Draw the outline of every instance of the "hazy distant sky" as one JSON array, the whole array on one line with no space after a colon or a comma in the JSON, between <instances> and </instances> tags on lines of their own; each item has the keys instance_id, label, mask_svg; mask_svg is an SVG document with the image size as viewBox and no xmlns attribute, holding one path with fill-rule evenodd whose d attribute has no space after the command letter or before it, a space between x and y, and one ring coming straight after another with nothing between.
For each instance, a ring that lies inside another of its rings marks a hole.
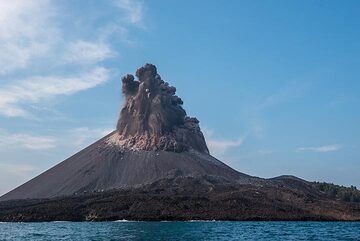
<instances>
[{"instance_id":1,"label":"hazy distant sky","mask_svg":"<svg viewBox=\"0 0 360 241\"><path fill-rule=\"evenodd\" d=\"M10 0L0 0L0 195L6 192L63 160L113 129L122 103L120 80L121 75L135 72L136 68L147 62L156 64L161 76L176 87L189 115L198 117L212 154L239 171L262 177L271 177L283 174L291 174L310 180L326 181L346 185L360 185L360 1L279 1L228 1L208 0L190 1L156 0L146 1L112 0L105 1L91 0Z\"/></svg>"}]
</instances>

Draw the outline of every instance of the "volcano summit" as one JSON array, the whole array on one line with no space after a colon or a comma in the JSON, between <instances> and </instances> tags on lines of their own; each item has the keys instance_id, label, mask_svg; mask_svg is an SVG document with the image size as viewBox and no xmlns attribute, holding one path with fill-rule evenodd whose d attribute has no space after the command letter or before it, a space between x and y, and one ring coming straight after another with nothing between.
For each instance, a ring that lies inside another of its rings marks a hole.
<instances>
[{"instance_id":1,"label":"volcano summit","mask_svg":"<svg viewBox=\"0 0 360 241\"><path fill-rule=\"evenodd\" d=\"M127 75L122 78L122 91L125 96L125 104L121 111L120 118L117 124L117 133L109 140L113 143L125 148L139 150L181 152L195 150L201 153L209 154L203 135L198 125L199 121L195 118L191 118L187 116L185 111L182 107L183 101L176 95L176 88L171 86L166 82L162 80L154 65L147 64L136 71L136 75L140 81L135 81L133 75Z\"/></svg>"},{"instance_id":2,"label":"volcano summit","mask_svg":"<svg viewBox=\"0 0 360 241\"><path fill-rule=\"evenodd\" d=\"M210 155L197 119L188 116L182 107L183 101L176 94L176 88L171 86L160 77L155 66L147 63L136 71L136 78L129 74L122 77L122 92L125 98L115 130L90 146L0 198L0 221L105 220L130 219L137 220L192 220L196 219L241 220L360 220L360 205L354 198L350 201L328 194L323 184L309 182L292 176L284 176L268 179L253 177L236 171ZM359 191L351 189L353 197L360 196Z\"/></svg>"}]
</instances>

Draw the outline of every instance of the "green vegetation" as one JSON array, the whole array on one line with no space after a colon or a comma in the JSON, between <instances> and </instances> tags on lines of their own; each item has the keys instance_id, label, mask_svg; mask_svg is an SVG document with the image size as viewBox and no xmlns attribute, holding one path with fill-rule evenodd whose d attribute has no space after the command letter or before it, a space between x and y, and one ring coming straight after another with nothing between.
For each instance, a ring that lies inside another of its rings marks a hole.
<instances>
[{"instance_id":1,"label":"green vegetation","mask_svg":"<svg viewBox=\"0 0 360 241\"><path fill-rule=\"evenodd\" d=\"M360 192L355 186L347 187L336 185L331 183L319 182L314 182L314 185L321 191L334 198L340 199L340 200L348 202L360 202Z\"/></svg>"}]
</instances>

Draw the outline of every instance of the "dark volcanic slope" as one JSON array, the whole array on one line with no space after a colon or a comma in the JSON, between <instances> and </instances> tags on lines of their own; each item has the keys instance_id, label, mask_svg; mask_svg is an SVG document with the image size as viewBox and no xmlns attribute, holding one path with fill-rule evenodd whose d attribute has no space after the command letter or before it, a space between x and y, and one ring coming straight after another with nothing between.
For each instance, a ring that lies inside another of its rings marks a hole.
<instances>
[{"instance_id":1,"label":"dark volcanic slope","mask_svg":"<svg viewBox=\"0 0 360 241\"><path fill-rule=\"evenodd\" d=\"M43 200L24 200L0 202L0 221L51 221L55 220L80 221L144 220L290 220L294 221L307 220L319 220L360 221L360 203L348 203L336 201L319 192L308 184L301 184L301 180L291 182L299 188L290 188L282 186L267 185L263 186L249 185L240 185L206 176L200 178L180 177L165 179L137 188L126 189ZM277 178L279 182L286 183L290 178ZM309 189L300 188L302 185L308 185Z\"/></svg>"},{"instance_id":2,"label":"dark volcanic slope","mask_svg":"<svg viewBox=\"0 0 360 241\"><path fill-rule=\"evenodd\" d=\"M120 149L120 147L108 144L107 140L116 133L114 132L93 144L61 163L30 181L1 197L0 200L32 198L46 198L67 195L106 190L117 188L141 185L150 183L163 178L172 178L178 176L196 176L209 175L218 176L233 181L238 181L243 183L256 182L257 179L238 172L232 169L216 159L208 155L194 151L179 153L163 151L139 151Z\"/></svg>"}]
</instances>

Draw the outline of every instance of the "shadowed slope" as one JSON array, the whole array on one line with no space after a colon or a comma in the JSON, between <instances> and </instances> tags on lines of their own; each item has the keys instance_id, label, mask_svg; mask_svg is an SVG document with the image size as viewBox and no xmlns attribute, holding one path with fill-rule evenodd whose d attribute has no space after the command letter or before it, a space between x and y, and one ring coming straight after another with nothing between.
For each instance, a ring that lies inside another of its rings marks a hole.
<instances>
[{"instance_id":1,"label":"shadowed slope","mask_svg":"<svg viewBox=\"0 0 360 241\"><path fill-rule=\"evenodd\" d=\"M288 188L282 185L278 186L272 184L258 185L241 185L212 176L204 176L196 178L179 176L179 177L163 179L137 188L122 189L111 191L41 200L17 200L0 202L0 221L8 222L13 221L51 221L55 220L74 221L101 221L126 220L290 220L294 221L307 220L328 221L332 220L343 221L360 221L360 203L347 203L334 200L314 189L310 190Z\"/></svg>"},{"instance_id":2,"label":"shadowed slope","mask_svg":"<svg viewBox=\"0 0 360 241\"><path fill-rule=\"evenodd\" d=\"M114 132L93 144L61 163L0 198L1 201L12 199L37 198L45 198L93 192L97 192L124 187L135 187L151 183L160 179L171 178L178 176L198 177L206 175L214 176L218 176L233 182L236 181L244 183L255 182L256 179L236 171L209 155L193 151L179 153L163 151L136 151L124 149L120 149L118 146L110 145L106 142L116 133Z\"/></svg>"}]
</instances>

